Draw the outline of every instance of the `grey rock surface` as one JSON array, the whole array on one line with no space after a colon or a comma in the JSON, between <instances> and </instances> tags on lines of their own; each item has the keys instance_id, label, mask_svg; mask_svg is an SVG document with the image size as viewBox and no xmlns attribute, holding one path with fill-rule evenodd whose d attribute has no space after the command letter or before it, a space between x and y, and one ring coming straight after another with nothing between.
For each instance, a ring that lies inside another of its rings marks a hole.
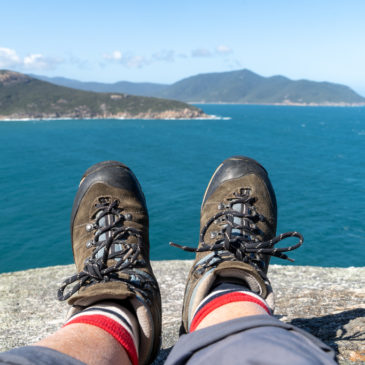
<instances>
[{"instance_id":1,"label":"grey rock surface","mask_svg":"<svg viewBox=\"0 0 365 365\"><path fill-rule=\"evenodd\" d=\"M365 364L365 268L327 268L303 266L287 266L271 265L269 274L276 296L276 308L275 315L283 321L289 322L310 332L335 349L340 364ZM73 273L74 265L51 267L4 274L0 274L0 351L33 343L56 330L62 325L68 308L67 304L58 302L56 298L57 287L64 278ZM152 264L160 285L163 303L163 334L162 349L154 364L163 364L171 348L177 340L185 281L192 261L179 261L156 261Z\"/></svg>"}]
</instances>

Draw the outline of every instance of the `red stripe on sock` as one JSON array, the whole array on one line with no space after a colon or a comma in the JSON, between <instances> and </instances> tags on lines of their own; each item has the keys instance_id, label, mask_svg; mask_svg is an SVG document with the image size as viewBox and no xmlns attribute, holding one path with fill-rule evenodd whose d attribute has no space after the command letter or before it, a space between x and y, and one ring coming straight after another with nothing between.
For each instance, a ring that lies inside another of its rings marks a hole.
<instances>
[{"instance_id":1,"label":"red stripe on sock","mask_svg":"<svg viewBox=\"0 0 365 365\"><path fill-rule=\"evenodd\" d=\"M262 307L269 314L271 314L267 306L258 299L251 295L238 292L234 292L232 293L228 293L218 297L209 302L200 309L195 315L191 323L189 332L193 332L204 318L213 311L221 306L229 303L242 301L245 302L252 302Z\"/></svg>"},{"instance_id":2,"label":"red stripe on sock","mask_svg":"<svg viewBox=\"0 0 365 365\"><path fill-rule=\"evenodd\" d=\"M125 328L115 321L106 316L94 314L95 315L87 315L85 314L74 319L66 323L65 326L72 324L79 323L87 324L96 326L104 330L113 336L121 345L126 351L133 365L138 365L138 358L137 351L134 344L133 340L131 336Z\"/></svg>"}]
</instances>

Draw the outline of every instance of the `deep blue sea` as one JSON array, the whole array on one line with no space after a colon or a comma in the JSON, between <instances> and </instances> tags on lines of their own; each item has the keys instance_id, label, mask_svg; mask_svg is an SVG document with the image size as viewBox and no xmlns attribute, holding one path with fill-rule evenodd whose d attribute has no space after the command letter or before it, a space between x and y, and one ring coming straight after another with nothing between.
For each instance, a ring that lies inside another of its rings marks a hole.
<instances>
[{"instance_id":1,"label":"deep blue sea","mask_svg":"<svg viewBox=\"0 0 365 365\"><path fill-rule=\"evenodd\" d=\"M69 218L74 196L81 176L91 164L108 159L120 160L131 167L139 179L146 196L150 214L151 255L153 259L192 259L193 255L168 246L169 241L195 246L198 240L200 205L203 194L210 177L220 162L231 155L247 155L260 161L269 172L278 200L278 233L298 229L305 237L304 245L290 255L298 265L347 266L365 266L365 108L253 106L233 105L199 105L208 113L224 117L217 120L85 120L0 122L0 272L5 272L72 262L69 226ZM274 258L273 263L287 263Z\"/></svg>"}]
</instances>

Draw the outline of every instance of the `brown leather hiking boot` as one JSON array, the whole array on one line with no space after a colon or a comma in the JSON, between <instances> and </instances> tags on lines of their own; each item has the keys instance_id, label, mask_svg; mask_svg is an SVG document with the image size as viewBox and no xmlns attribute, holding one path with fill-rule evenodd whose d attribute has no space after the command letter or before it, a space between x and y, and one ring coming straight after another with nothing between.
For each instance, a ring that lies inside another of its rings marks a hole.
<instances>
[{"instance_id":1,"label":"brown leather hiking boot","mask_svg":"<svg viewBox=\"0 0 365 365\"><path fill-rule=\"evenodd\" d=\"M149 236L148 232L149 224L147 208L145 198L137 179L131 170L120 162L112 161L105 161L88 168L81 181L74 201L71 218L71 230L73 253L78 274L66 279L59 289L58 295L59 301L68 299L68 303L73 306L72 314L98 301L111 300L121 302L134 311L140 325L140 363L144 364L152 361L159 351L161 332L161 306L160 291L149 261ZM72 284L71 289L65 289Z\"/></svg>"},{"instance_id":2,"label":"brown leather hiking boot","mask_svg":"<svg viewBox=\"0 0 365 365\"><path fill-rule=\"evenodd\" d=\"M288 259L282 252L292 250L302 245L302 236L296 232L291 232L275 237L276 232L277 216L276 198L266 170L254 160L246 157L236 156L228 159L219 165L212 177L206 190L201 207L200 236L198 247L194 248L172 244L185 250L196 252L196 258L190 271L185 291L183 307L181 333L189 332L189 324L198 305L213 288L222 282L230 282L245 286L265 299L272 310L274 309L274 300L270 283L266 276L270 257L275 256ZM296 245L284 248L274 248L275 244L285 238L295 236L301 240Z\"/></svg>"}]
</instances>

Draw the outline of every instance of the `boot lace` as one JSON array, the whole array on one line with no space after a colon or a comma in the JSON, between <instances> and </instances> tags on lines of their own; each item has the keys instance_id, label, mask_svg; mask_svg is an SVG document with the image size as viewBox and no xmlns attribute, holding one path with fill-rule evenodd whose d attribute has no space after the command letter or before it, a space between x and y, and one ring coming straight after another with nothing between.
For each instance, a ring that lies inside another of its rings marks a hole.
<instances>
[{"instance_id":1,"label":"boot lace","mask_svg":"<svg viewBox=\"0 0 365 365\"><path fill-rule=\"evenodd\" d=\"M87 258L82 271L66 279L61 285L58 291L58 299L62 301L68 299L74 294L83 286L89 286L97 283L111 281L121 281L126 283L129 290L134 292L139 291L146 300L150 297L149 292L155 289L156 285L154 280L150 276L144 272L135 268L147 266L145 260L140 256L141 252L142 235L141 231L125 224L133 217L128 213L122 214L122 209L118 208L119 201L115 200L110 204L106 198L100 198L100 204L94 205L97 209L95 222L86 225L86 230L90 232L94 230L94 236L93 240L86 243L87 248L95 246L91 256ZM137 243L130 243L126 240L132 236L136 237ZM65 289L73 283L76 283L69 291L65 293ZM114 260L115 264L108 266L108 260ZM121 277L117 274L122 271L125 275Z\"/></svg>"},{"instance_id":2,"label":"boot lace","mask_svg":"<svg viewBox=\"0 0 365 365\"><path fill-rule=\"evenodd\" d=\"M226 205L221 202L218 206L219 212L217 213L208 220L201 230L199 247L193 247L185 246L170 242L171 246L176 247L188 252L214 252L214 255L206 262L202 266L203 269L216 265L220 262L230 260L239 260L250 264L254 266L258 269L263 269L263 264L261 255L266 255L273 256L293 262L294 260L288 257L284 252L292 251L298 248L302 245L304 238L299 232L294 231L281 234L267 241L262 241L257 237L263 232L258 228L257 223L266 221L265 217L257 212L253 204L257 199L251 196L250 189L241 189L238 193L236 192ZM273 247L279 242L290 237L296 237L300 240L296 244L286 247ZM205 242L208 230L213 224L218 225L220 230L210 232L211 238L216 238L214 244L209 244ZM227 256L227 252L232 254Z\"/></svg>"}]
</instances>

